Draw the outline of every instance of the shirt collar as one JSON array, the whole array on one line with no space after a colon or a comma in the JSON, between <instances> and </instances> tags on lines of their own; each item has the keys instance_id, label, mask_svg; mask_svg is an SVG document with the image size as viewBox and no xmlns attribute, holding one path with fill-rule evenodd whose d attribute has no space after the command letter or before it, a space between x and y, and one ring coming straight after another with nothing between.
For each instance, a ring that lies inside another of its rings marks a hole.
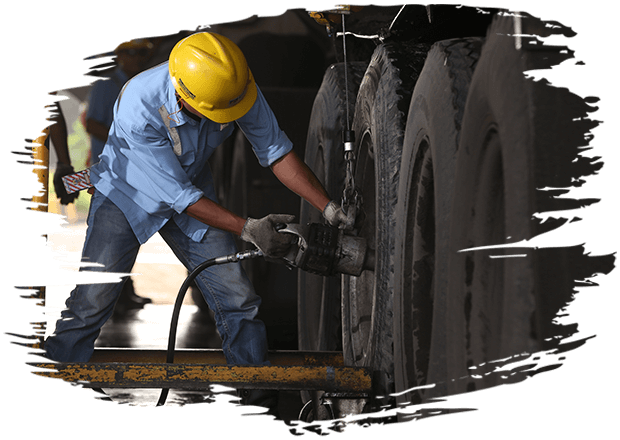
<instances>
[{"instance_id":1,"label":"shirt collar","mask_svg":"<svg viewBox=\"0 0 620 440\"><path fill-rule=\"evenodd\" d=\"M168 89L166 107L169 111L170 125L172 127L177 127L187 123L191 125L196 125L200 122L195 121L187 116L181 111L180 107L174 86L171 79L167 82Z\"/></svg>"}]
</instances>

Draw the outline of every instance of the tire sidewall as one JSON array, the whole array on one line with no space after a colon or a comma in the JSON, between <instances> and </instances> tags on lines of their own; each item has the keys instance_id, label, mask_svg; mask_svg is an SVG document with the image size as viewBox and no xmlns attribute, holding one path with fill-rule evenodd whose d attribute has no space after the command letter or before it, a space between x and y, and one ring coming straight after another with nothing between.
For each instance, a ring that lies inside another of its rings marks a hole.
<instances>
[{"instance_id":1,"label":"tire sidewall","mask_svg":"<svg viewBox=\"0 0 620 440\"><path fill-rule=\"evenodd\" d=\"M362 81L357 99L353 124L356 137L355 155L356 159L355 183L359 187L371 184L362 173L366 166L365 159L374 161L374 180L374 201L364 199L364 210L374 210L374 230L363 236L369 240L369 245L375 248L376 257L373 283L366 307L371 309L370 329L368 333L368 339L356 347L354 332L359 323L355 321L356 310L355 299L359 297L355 292L359 278L342 276L343 352L346 364L370 367L374 370L376 393L384 395L393 391L393 336L392 332L395 225L395 211L402 146L406 117L413 87L421 69L428 47L421 49L408 43L387 43L377 47ZM369 150L364 150L364 146L370 144ZM361 277L367 276L365 271Z\"/></svg>"},{"instance_id":2,"label":"tire sidewall","mask_svg":"<svg viewBox=\"0 0 620 440\"><path fill-rule=\"evenodd\" d=\"M347 122L346 99L344 81L344 64L331 65L327 70L314 102L310 119L304 161L317 176L331 197L336 198L342 191L344 179L344 159L341 133ZM323 277L299 270L298 277L298 349L305 350L336 351L341 349L342 345L340 310L340 277ZM349 116L353 113L356 93L363 73L366 69L366 62L353 62L348 65ZM324 221L320 212L303 200L300 209L300 223L305 224ZM308 308L312 308L316 316L308 312Z\"/></svg>"},{"instance_id":3,"label":"tire sidewall","mask_svg":"<svg viewBox=\"0 0 620 440\"><path fill-rule=\"evenodd\" d=\"M412 366L406 359L407 325L402 321L410 318L406 309L407 293L405 283L413 281L406 279L413 277L407 254L412 246L409 240L410 232L415 226L416 217L410 218L411 210L416 208L409 203L418 202L417 188L412 185L420 179L422 159L429 154L432 161L435 228L434 242L434 274L447 274L449 256L450 224L455 168L463 109L473 68L457 68L452 72L450 65L456 57L461 64L474 63L479 51L480 39L449 40L438 43L431 49L414 91L408 116L403 148L396 215L396 230L394 302L395 383L397 391L403 391L413 385L406 379ZM427 383L436 383L444 380L446 369L445 349L446 303L447 277L439 275L434 277L432 289L432 326L430 350L427 354L429 361ZM429 394L436 395L446 394L440 382ZM462 47L468 48L476 54L460 51ZM414 338L426 336L413 334ZM403 397L403 402L412 396ZM407 324L416 326L416 322Z\"/></svg>"}]
</instances>

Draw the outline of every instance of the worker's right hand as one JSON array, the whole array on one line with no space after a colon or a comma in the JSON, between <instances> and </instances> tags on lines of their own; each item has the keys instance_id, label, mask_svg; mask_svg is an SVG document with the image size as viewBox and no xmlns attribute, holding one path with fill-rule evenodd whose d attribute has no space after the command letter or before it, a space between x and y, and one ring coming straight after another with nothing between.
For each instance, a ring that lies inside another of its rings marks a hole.
<instances>
[{"instance_id":1,"label":"worker's right hand","mask_svg":"<svg viewBox=\"0 0 620 440\"><path fill-rule=\"evenodd\" d=\"M290 223L296 218L292 215L280 214L271 214L261 219L248 218L243 228L240 238L247 242L253 243L257 248L261 250L266 257L279 258L285 256L288 252L294 239L293 235L286 233L279 233L275 226Z\"/></svg>"}]
</instances>

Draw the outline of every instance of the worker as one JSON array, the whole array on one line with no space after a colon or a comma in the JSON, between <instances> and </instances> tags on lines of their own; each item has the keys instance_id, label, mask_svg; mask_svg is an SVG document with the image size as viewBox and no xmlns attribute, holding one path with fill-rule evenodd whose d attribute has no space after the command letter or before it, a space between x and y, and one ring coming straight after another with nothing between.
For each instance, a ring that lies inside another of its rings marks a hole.
<instances>
[{"instance_id":1,"label":"worker","mask_svg":"<svg viewBox=\"0 0 620 440\"><path fill-rule=\"evenodd\" d=\"M113 123L99 162L90 168L91 181L94 186L83 253L83 261L99 263L103 267L89 266L81 269L92 271L127 272L133 265L140 246L157 231L189 271L208 259L237 252L233 234L254 245L268 258L278 259L285 255L291 246L291 235L278 232L276 225L293 222L294 216L286 214L271 214L261 219L243 218L219 205L216 199L212 176L207 160L217 146L232 134L234 121L249 140L260 164L270 168L283 184L321 211L331 225L346 223L346 216L329 195L313 173L297 155L290 140L280 128L274 115L256 83L241 51L230 39L214 33L200 32L181 39L172 50L168 61L139 74L126 83L115 104ZM227 363L237 365L268 365L266 328L257 317L260 299L240 264L216 265L200 273L195 281L214 314ZM91 357L100 328L110 316L120 290L120 284L80 284L71 293L53 334L45 342L46 355L52 360L68 362L86 362Z\"/></svg>"},{"instance_id":2,"label":"worker","mask_svg":"<svg viewBox=\"0 0 620 440\"><path fill-rule=\"evenodd\" d=\"M97 162L107 140L109 130L112 124L113 116L113 107L117 97L124 84L131 78L143 70L152 56L154 47L148 39L136 39L120 44L114 51L116 58L116 66L109 78L98 80L92 85L88 98L88 106L85 118L85 129L90 138L89 165ZM139 309L152 302L151 298L141 296L136 294L132 277L128 277L125 281L119 298L114 311L114 315L122 316L129 310Z\"/></svg>"},{"instance_id":3,"label":"worker","mask_svg":"<svg viewBox=\"0 0 620 440\"><path fill-rule=\"evenodd\" d=\"M50 139L56 153L57 158L57 162L53 178L53 183L55 192L62 205L68 205L76 200L80 193L74 193L68 194L62 182L62 177L73 173L74 169L72 165L68 146L66 121L59 102L55 102L54 104L49 106L52 110L52 114L50 118L53 123L49 128L49 137L45 139L48 144ZM56 95L56 91L52 94Z\"/></svg>"},{"instance_id":4,"label":"worker","mask_svg":"<svg viewBox=\"0 0 620 440\"><path fill-rule=\"evenodd\" d=\"M85 118L85 129L90 139L90 163L96 163L104 147L113 118L113 106L120 91L127 81L145 68L153 53L153 44L147 39L137 39L120 44L114 51L116 58L116 66L108 78L96 81L91 87L88 98L88 106Z\"/></svg>"}]
</instances>

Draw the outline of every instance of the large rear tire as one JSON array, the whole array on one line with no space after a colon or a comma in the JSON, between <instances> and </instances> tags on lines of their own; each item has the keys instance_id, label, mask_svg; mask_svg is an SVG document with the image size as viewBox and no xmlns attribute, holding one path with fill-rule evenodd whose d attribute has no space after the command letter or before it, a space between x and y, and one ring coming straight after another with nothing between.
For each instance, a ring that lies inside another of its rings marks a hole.
<instances>
[{"instance_id":1,"label":"large rear tire","mask_svg":"<svg viewBox=\"0 0 620 440\"><path fill-rule=\"evenodd\" d=\"M376 251L375 269L364 271L360 277L342 276L342 299L343 355L347 365L370 367L374 371L375 396L387 398L394 388L393 336L392 331L393 297L394 232L398 177L405 126L412 91L423 65L429 46L390 42L378 46L362 81L356 104L353 126L356 136L355 152L356 158L355 182L364 202L356 223L357 232L368 241L369 247Z\"/></svg>"},{"instance_id":2,"label":"large rear tire","mask_svg":"<svg viewBox=\"0 0 620 440\"><path fill-rule=\"evenodd\" d=\"M367 64L363 62L352 62L347 65L348 95L349 108L347 112L344 63L334 64L328 68L314 102L310 120L305 153L305 162L316 175L333 199L342 194L344 178L344 155L342 141L342 132L347 126L347 114L352 118L357 92ZM305 271L298 271L298 341L300 350L337 351L342 350L342 339L340 313L340 277L326 277L315 275ZM300 212L300 224L323 223L322 213L302 200Z\"/></svg>"},{"instance_id":3,"label":"large rear tire","mask_svg":"<svg viewBox=\"0 0 620 440\"><path fill-rule=\"evenodd\" d=\"M449 232L456 156L465 103L474 68L479 58L482 41L479 37L441 41L432 46L413 93L406 127L401 165L395 232L397 239L395 247L394 324L395 387L397 393L432 383L445 377L445 310L447 278L443 275L447 272ZM396 397L399 403L418 403L427 395L420 389ZM442 394L441 383L432 389L433 395Z\"/></svg>"},{"instance_id":4,"label":"large rear tire","mask_svg":"<svg viewBox=\"0 0 620 440\"><path fill-rule=\"evenodd\" d=\"M344 156L342 140L342 132L351 122L359 85L367 66L365 62L352 62L347 64L346 83L344 63L334 64L327 69L313 105L309 124L304 161L315 174L332 198L336 198L343 191L344 173ZM342 351L342 335L340 305L341 297L339 276L324 277L304 271L298 271L297 305L298 309L298 345L300 350L321 351ZM319 405L321 392L310 392L301 391L301 398L305 405L304 421L308 416L315 419L334 418L332 413L324 410L332 407ZM300 210L300 224L320 223L324 221L322 213L302 199Z\"/></svg>"}]
</instances>

